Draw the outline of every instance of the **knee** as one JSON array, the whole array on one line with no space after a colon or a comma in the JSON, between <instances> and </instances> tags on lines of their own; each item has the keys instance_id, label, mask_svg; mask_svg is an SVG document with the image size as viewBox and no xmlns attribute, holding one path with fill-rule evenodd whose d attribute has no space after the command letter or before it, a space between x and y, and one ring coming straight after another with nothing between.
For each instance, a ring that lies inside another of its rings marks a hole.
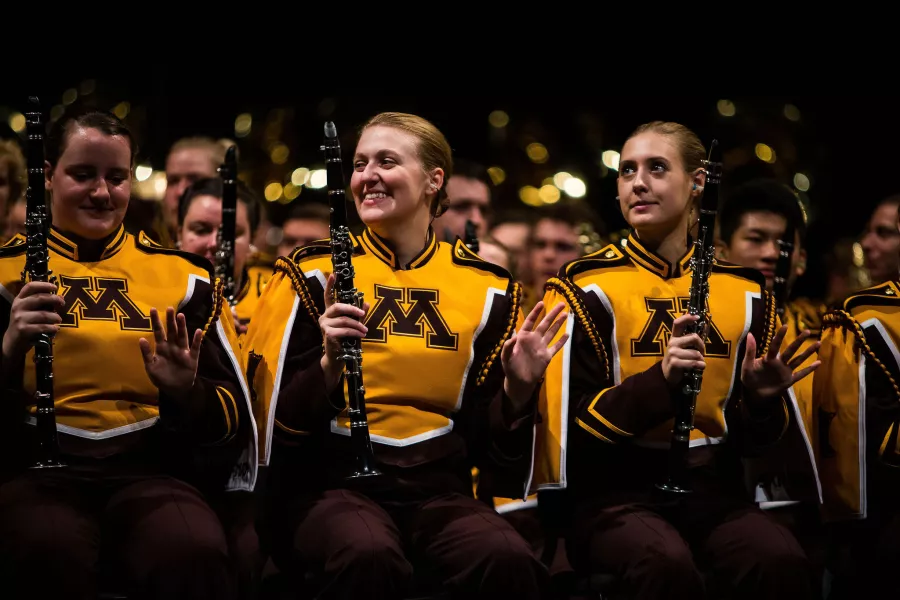
<instances>
[{"instance_id":1,"label":"knee","mask_svg":"<svg viewBox=\"0 0 900 600\"><path fill-rule=\"evenodd\" d=\"M533 570L539 563L535 557L532 549L522 536L510 528L508 531L504 530L493 531L484 534L475 539L471 548L466 550L466 554L470 556L473 564L481 563L490 570L521 574Z\"/></svg>"},{"instance_id":2,"label":"knee","mask_svg":"<svg viewBox=\"0 0 900 600\"><path fill-rule=\"evenodd\" d=\"M42 521L38 519L29 521L26 529L16 528L12 531L4 532L2 545L7 555L15 558L17 568L37 562L43 565L66 565L66 569L92 569L96 555L96 542L79 530L78 525L61 523L53 519Z\"/></svg>"},{"instance_id":3,"label":"knee","mask_svg":"<svg viewBox=\"0 0 900 600\"><path fill-rule=\"evenodd\" d=\"M221 528L210 525L205 527L175 530L170 532L170 536L157 540L144 540L154 566L168 568L175 565L190 565L192 569L203 568L212 565L218 568L228 563L230 554L228 544Z\"/></svg>"},{"instance_id":4,"label":"knee","mask_svg":"<svg viewBox=\"0 0 900 600\"><path fill-rule=\"evenodd\" d=\"M783 531L778 543L770 543L758 545L753 549L751 561L755 563L758 571L762 574L781 578L793 574L806 574L810 567L810 563L805 553L798 543L789 532Z\"/></svg>"},{"instance_id":5,"label":"knee","mask_svg":"<svg viewBox=\"0 0 900 600\"><path fill-rule=\"evenodd\" d=\"M326 570L344 574L351 572L359 574L377 575L381 579L388 579L394 581L406 581L412 576L412 567L406 559L400 547L391 539L369 534L345 540L332 550L331 554L326 561Z\"/></svg>"},{"instance_id":6,"label":"knee","mask_svg":"<svg viewBox=\"0 0 900 600\"><path fill-rule=\"evenodd\" d=\"M640 553L636 554L636 560L629 570L633 577L644 577L659 581L672 582L673 585L682 585L678 582L689 581L697 581L701 578L694 562L693 556L688 546L683 543L669 543L664 539L658 543L650 544Z\"/></svg>"}]
</instances>

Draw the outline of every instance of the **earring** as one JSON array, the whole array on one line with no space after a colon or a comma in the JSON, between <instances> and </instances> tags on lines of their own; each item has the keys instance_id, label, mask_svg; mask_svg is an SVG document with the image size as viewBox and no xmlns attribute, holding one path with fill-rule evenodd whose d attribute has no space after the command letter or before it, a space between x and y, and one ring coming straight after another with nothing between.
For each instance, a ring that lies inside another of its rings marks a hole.
<instances>
[{"instance_id":1,"label":"earring","mask_svg":"<svg viewBox=\"0 0 900 600\"><path fill-rule=\"evenodd\" d=\"M693 188L691 189L695 190L697 189L697 185L695 182L693 185Z\"/></svg>"},{"instance_id":2,"label":"earring","mask_svg":"<svg viewBox=\"0 0 900 600\"><path fill-rule=\"evenodd\" d=\"M617 196L614 198L618 201L620 201L620 197L618 196Z\"/></svg>"}]
</instances>

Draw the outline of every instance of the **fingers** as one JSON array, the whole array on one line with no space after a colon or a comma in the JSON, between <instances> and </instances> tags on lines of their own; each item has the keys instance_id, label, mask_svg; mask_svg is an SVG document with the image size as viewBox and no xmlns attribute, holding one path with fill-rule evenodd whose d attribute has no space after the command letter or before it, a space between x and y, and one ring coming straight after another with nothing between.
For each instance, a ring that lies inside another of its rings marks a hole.
<instances>
[{"instance_id":1,"label":"fingers","mask_svg":"<svg viewBox=\"0 0 900 600\"><path fill-rule=\"evenodd\" d=\"M17 297L23 299L38 294L51 294L56 295L58 288L54 283L31 281L22 287L17 296Z\"/></svg>"},{"instance_id":2,"label":"fingers","mask_svg":"<svg viewBox=\"0 0 900 600\"><path fill-rule=\"evenodd\" d=\"M792 379L792 383L796 383L804 378L817 369L821 365L821 361L817 360L809 366L793 374Z\"/></svg>"},{"instance_id":3,"label":"fingers","mask_svg":"<svg viewBox=\"0 0 900 600\"><path fill-rule=\"evenodd\" d=\"M153 359L153 355L150 343L144 338L139 338L139 344L144 362L148 365Z\"/></svg>"},{"instance_id":4,"label":"fingers","mask_svg":"<svg viewBox=\"0 0 900 600\"><path fill-rule=\"evenodd\" d=\"M748 371L752 369L756 356L756 350L757 346L755 338L752 333L748 333L745 354L742 366L744 371Z\"/></svg>"},{"instance_id":5,"label":"fingers","mask_svg":"<svg viewBox=\"0 0 900 600\"><path fill-rule=\"evenodd\" d=\"M565 345L569 338L570 337L568 333L564 333L559 340L550 347L550 354L551 358L557 354Z\"/></svg>"},{"instance_id":6,"label":"fingers","mask_svg":"<svg viewBox=\"0 0 900 600\"><path fill-rule=\"evenodd\" d=\"M39 335L46 334L52 336L56 335L59 331L59 325L48 323L39 323L35 324L25 324L19 326L19 339L27 340L32 343Z\"/></svg>"},{"instance_id":7,"label":"fingers","mask_svg":"<svg viewBox=\"0 0 900 600\"><path fill-rule=\"evenodd\" d=\"M165 334L161 320L160 320L158 312L156 308L150 308L150 317L152 330L154 335L154 339L157 345L164 343L166 341Z\"/></svg>"},{"instance_id":8,"label":"fingers","mask_svg":"<svg viewBox=\"0 0 900 600\"><path fill-rule=\"evenodd\" d=\"M808 347L807 349L788 363L789 366L793 371L801 365L820 348L821 344L820 342L816 342ZM784 354L782 359L784 360Z\"/></svg>"},{"instance_id":9,"label":"fingers","mask_svg":"<svg viewBox=\"0 0 900 600\"><path fill-rule=\"evenodd\" d=\"M22 311L38 311L42 310L51 311L57 311L65 306L65 301L63 297L52 293L42 292L24 297L20 296L17 302L17 310Z\"/></svg>"},{"instance_id":10,"label":"fingers","mask_svg":"<svg viewBox=\"0 0 900 600\"><path fill-rule=\"evenodd\" d=\"M506 341L503 345L501 351L501 360L504 365L507 364L512 354L514 348L517 342L518 338L514 336Z\"/></svg>"},{"instance_id":11,"label":"fingers","mask_svg":"<svg viewBox=\"0 0 900 600\"><path fill-rule=\"evenodd\" d=\"M349 304L337 303L332 303L323 314L321 318L329 319L333 319L345 316L353 318L357 320L362 320L365 316L365 310Z\"/></svg>"},{"instance_id":12,"label":"fingers","mask_svg":"<svg viewBox=\"0 0 900 600\"><path fill-rule=\"evenodd\" d=\"M538 317L543 311L544 307L543 301L539 301L533 308L529 313L523 323L521 330L524 331L532 331L534 327Z\"/></svg>"},{"instance_id":13,"label":"fingers","mask_svg":"<svg viewBox=\"0 0 900 600\"><path fill-rule=\"evenodd\" d=\"M555 324L555 321L565 307L564 303L560 302L542 319L535 330L535 332L539 334L543 337L548 331L551 326Z\"/></svg>"},{"instance_id":14,"label":"fingers","mask_svg":"<svg viewBox=\"0 0 900 600\"><path fill-rule=\"evenodd\" d=\"M190 341L186 321L186 317L180 312L176 317L176 324L177 328L176 332L179 347L186 350L190 349Z\"/></svg>"},{"instance_id":15,"label":"fingers","mask_svg":"<svg viewBox=\"0 0 900 600\"><path fill-rule=\"evenodd\" d=\"M35 311L20 312L16 317L16 321L22 326L33 325L58 325L62 323L62 318L57 312L51 312L35 310Z\"/></svg>"},{"instance_id":16,"label":"fingers","mask_svg":"<svg viewBox=\"0 0 900 600\"><path fill-rule=\"evenodd\" d=\"M179 336L178 323L177 325L174 309L169 306L166 311L166 320L165 341L186 348L188 344L181 345L181 340Z\"/></svg>"},{"instance_id":17,"label":"fingers","mask_svg":"<svg viewBox=\"0 0 900 600\"><path fill-rule=\"evenodd\" d=\"M766 361L775 360L778 356L780 348L787 331L787 326L782 326L775 335L770 343L766 357Z\"/></svg>"},{"instance_id":18,"label":"fingers","mask_svg":"<svg viewBox=\"0 0 900 600\"><path fill-rule=\"evenodd\" d=\"M686 314L676 318L673 324L672 337L680 337L684 336L688 324L699 320L699 316L695 315Z\"/></svg>"},{"instance_id":19,"label":"fingers","mask_svg":"<svg viewBox=\"0 0 900 600\"><path fill-rule=\"evenodd\" d=\"M194 333L190 348L190 354L191 358L195 361L199 359L200 350L203 338L203 333L201 329L197 329Z\"/></svg>"},{"instance_id":20,"label":"fingers","mask_svg":"<svg viewBox=\"0 0 900 600\"><path fill-rule=\"evenodd\" d=\"M811 333L809 330L804 330L801 334L786 347L781 353L782 360L787 363L798 349L800 348L804 341L810 337Z\"/></svg>"},{"instance_id":21,"label":"fingers","mask_svg":"<svg viewBox=\"0 0 900 600\"><path fill-rule=\"evenodd\" d=\"M370 329L355 319L351 319L347 317L340 317L342 318L330 320L322 325L322 332L325 337L338 339L344 337L351 337L364 338Z\"/></svg>"},{"instance_id":22,"label":"fingers","mask_svg":"<svg viewBox=\"0 0 900 600\"><path fill-rule=\"evenodd\" d=\"M333 273L327 279L325 288L324 293L324 299L326 310L334 304L334 289L335 277Z\"/></svg>"},{"instance_id":23,"label":"fingers","mask_svg":"<svg viewBox=\"0 0 900 600\"><path fill-rule=\"evenodd\" d=\"M568 317L568 313L560 313L544 335L545 343L551 342L560 329L566 322Z\"/></svg>"},{"instance_id":24,"label":"fingers","mask_svg":"<svg viewBox=\"0 0 900 600\"><path fill-rule=\"evenodd\" d=\"M696 350L705 355L705 344L698 334L689 334L678 337L671 337L669 341L669 348L680 348Z\"/></svg>"},{"instance_id":25,"label":"fingers","mask_svg":"<svg viewBox=\"0 0 900 600\"><path fill-rule=\"evenodd\" d=\"M695 349L677 348L670 348L668 353L670 365L682 369L705 369L705 362L702 354Z\"/></svg>"}]
</instances>

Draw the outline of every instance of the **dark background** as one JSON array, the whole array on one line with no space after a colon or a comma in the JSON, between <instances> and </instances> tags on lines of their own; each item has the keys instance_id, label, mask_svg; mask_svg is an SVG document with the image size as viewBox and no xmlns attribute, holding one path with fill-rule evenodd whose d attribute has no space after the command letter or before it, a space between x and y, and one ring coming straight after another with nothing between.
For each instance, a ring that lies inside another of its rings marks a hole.
<instances>
[{"instance_id":1,"label":"dark background","mask_svg":"<svg viewBox=\"0 0 900 600\"><path fill-rule=\"evenodd\" d=\"M894 113L896 97L733 96L727 93L690 96L660 96L638 87L630 94L569 95L487 94L476 96L430 94L412 84L407 95L371 93L326 95L310 73L298 72L281 78L244 72L239 85L211 79L170 75L164 72L126 78L89 73L58 73L30 81L10 79L0 89L0 138L16 138L7 121L12 111L24 112L26 96L39 94L47 116L71 87L77 91L88 78L95 82L91 94L79 94L72 106L87 104L110 110L124 100L131 106L125 120L136 134L140 147L138 162L162 170L169 145L182 136L203 135L237 140L241 157L241 176L261 192L269 181L288 182L295 167L322 168L322 127L324 120L334 120L341 135L346 169L359 126L369 117L386 110L416 113L432 121L445 133L457 156L504 168L508 178L494 190L496 208L524 208L517 191L524 185L540 186L543 179L561 170L582 178L588 186L585 200L610 232L625 227L615 200L615 172L600 166L601 151L618 149L635 126L651 120L675 120L693 129L706 144L715 136L725 152L724 195L729 187L754 176L770 175L791 186L795 172L805 173L811 181L809 190L801 195L810 219L808 275L798 282L797 293L821 296L824 291L824 256L839 237L857 237L878 200L900 191L895 168L900 165L899 127ZM529 142L539 142L548 148L550 158L543 165L531 162L524 151ZM274 140L287 145L291 152L285 165L272 164L268 149ZM254 121L249 137L235 138L235 117L250 112ZM756 158L753 147L762 142L775 149L776 159L771 165ZM488 114L499 109L509 114L509 126L499 130L489 125ZM721 116L716 103L725 97L736 105L734 117ZM274 221L289 208L286 203L267 203ZM294 203L322 198L320 194L304 189ZM798 122L785 117L785 104L799 108Z\"/></svg>"}]
</instances>

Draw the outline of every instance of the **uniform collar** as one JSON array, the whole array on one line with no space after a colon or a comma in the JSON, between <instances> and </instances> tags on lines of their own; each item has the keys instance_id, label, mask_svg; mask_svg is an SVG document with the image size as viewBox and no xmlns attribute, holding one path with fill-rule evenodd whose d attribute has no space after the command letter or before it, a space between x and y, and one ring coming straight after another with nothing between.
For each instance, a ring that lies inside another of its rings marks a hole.
<instances>
[{"instance_id":1,"label":"uniform collar","mask_svg":"<svg viewBox=\"0 0 900 600\"><path fill-rule=\"evenodd\" d=\"M51 227L48 233L47 240L48 247L60 254L76 262L95 262L106 259L114 255L123 247L126 237L124 226L120 225L116 231L107 238L101 244L81 247L56 228Z\"/></svg>"},{"instance_id":2,"label":"uniform collar","mask_svg":"<svg viewBox=\"0 0 900 600\"><path fill-rule=\"evenodd\" d=\"M388 241L380 237L368 227L359 238L363 246L380 260L393 269L408 270L415 269L425 265L433 257L436 252L438 244L433 229L429 227L427 240L421 251L407 264L403 266L399 265L398 260Z\"/></svg>"},{"instance_id":3,"label":"uniform collar","mask_svg":"<svg viewBox=\"0 0 900 600\"><path fill-rule=\"evenodd\" d=\"M647 249L640 241L632 230L627 240L625 251L637 263L664 279L669 279L681 277L690 269L690 261L694 252L694 245L689 243L687 253L674 264L669 263L666 259Z\"/></svg>"}]
</instances>

